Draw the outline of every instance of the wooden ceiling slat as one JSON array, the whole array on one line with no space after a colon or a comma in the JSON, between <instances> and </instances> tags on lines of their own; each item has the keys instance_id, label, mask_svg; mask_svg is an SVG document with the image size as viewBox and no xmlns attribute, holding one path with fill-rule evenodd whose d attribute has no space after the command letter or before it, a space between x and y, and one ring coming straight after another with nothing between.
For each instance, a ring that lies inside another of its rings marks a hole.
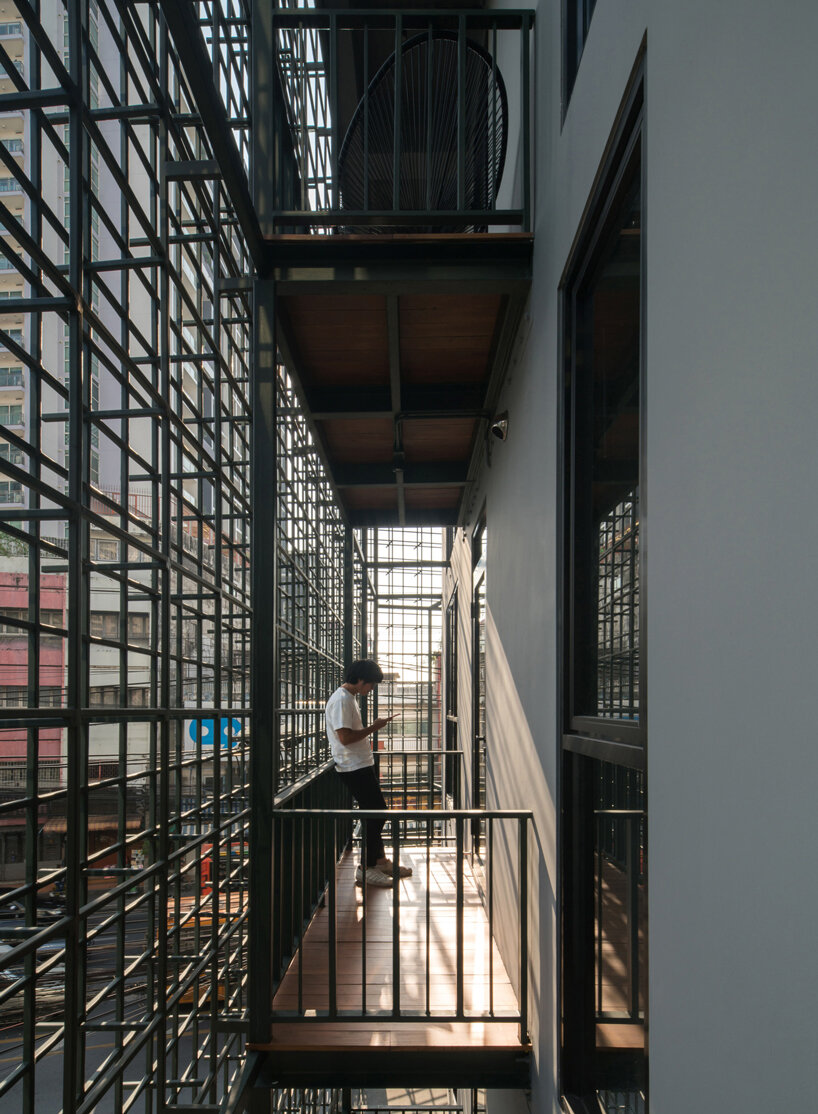
<instances>
[{"instance_id":1,"label":"wooden ceiling slat","mask_svg":"<svg viewBox=\"0 0 818 1114\"><path fill-rule=\"evenodd\" d=\"M407 335L414 337L442 335L453 331L461 335L469 335L475 332L491 335L502 301L501 295L488 295L468 294L427 296L406 294L401 297L401 326L406 328Z\"/></svg>"},{"instance_id":2,"label":"wooden ceiling slat","mask_svg":"<svg viewBox=\"0 0 818 1114\"><path fill-rule=\"evenodd\" d=\"M468 460L475 432L475 418L459 419L408 420L403 423L403 445L407 463L457 461L464 461Z\"/></svg>"},{"instance_id":3,"label":"wooden ceiling slat","mask_svg":"<svg viewBox=\"0 0 818 1114\"><path fill-rule=\"evenodd\" d=\"M346 506L356 510L375 509L379 510L386 509L397 511L397 486L392 487L364 488L347 489L344 493L343 499Z\"/></svg>"},{"instance_id":4,"label":"wooden ceiling slat","mask_svg":"<svg viewBox=\"0 0 818 1114\"><path fill-rule=\"evenodd\" d=\"M389 381L388 369L382 361L369 359L365 354L360 354L354 351L339 351L325 355L308 349L303 359L309 373L304 377L306 386L314 385L318 387L347 385L352 387L388 385Z\"/></svg>"},{"instance_id":5,"label":"wooden ceiling slat","mask_svg":"<svg viewBox=\"0 0 818 1114\"><path fill-rule=\"evenodd\" d=\"M336 312L344 316L352 314L369 314L376 315L385 311L385 295L379 294L311 293L309 294L289 294L283 296L284 303L290 316L305 309L312 314L317 306L323 315Z\"/></svg>"},{"instance_id":6,"label":"wooden ceiling slat","mask_svg":"<svg viewBox=\"0 0 818 1114\"><path fill-rule=\"evenodd\" d=\"M407 509L433 508L437 509L446 508L456 509L462 494L462 487L444 488L420 488L406 487L405 492L405 498Z\"/></svg>"},{"instance_id":7,"label":"wooden ceiling slat","mask_svg":"<svg viewBox=\"0 0 818 1114\"><path fill-rule=\"evenodd\" d=\"M323 434L330 453L330 458L345 463L360 463L368 461L375 463L392 461L394 445L394 427L390 418L368 419L341 419L317 423L319 432Z\"/></svg>"}]
</instances>

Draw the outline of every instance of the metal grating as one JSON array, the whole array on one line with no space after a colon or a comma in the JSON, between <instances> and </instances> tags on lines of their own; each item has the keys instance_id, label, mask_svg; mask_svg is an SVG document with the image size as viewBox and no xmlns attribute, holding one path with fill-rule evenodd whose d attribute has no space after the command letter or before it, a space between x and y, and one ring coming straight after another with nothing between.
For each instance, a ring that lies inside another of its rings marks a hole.
<instances>
[{"instance_id":1,"label":"metal grating","mask_svg":"<svg viewBox=\"0 0 818 1114\"><path fill-rule=\"evenodd\" d=\"M439 750L441 746L441 662L442 618L441 611L444 532L435 528L400 529L372 528L362 532L362 544L374 591L373 652L384 672L384 683L377 688L377 714L398 716L378 737L383 750L408 751Z\"/></svg>"},{"instance_id":2,"label":"metal grating","mask_svg":"<svg viewBox=\"0 0 818 1114\"><path fill-rule=\"evenodd\" d=\"M0 268L0 612L0 1008L7 1040L0 1084L2 1109L41 1111L136 1111L217 1102L237 1064L246 997L249 582L249 422L250 312L234 281L251 269L229 198L213 170L212 152L157 6L98 0L30 5L21 1L0 42ZM198 5L212 49L213 70L246 163L247 67L243 6L232 3Z\"/></svg>"},{"instance_id":3,"label":"metal grating","mask_svg":"<svg viewBox=\"0 0 818 1114\"><path fill-rule=\"evenodd\" d=\"M324 729L324 706L329 696L342 681L345 651L346 605L354 588L345 565L346 529L285 369L278 367L277 473L276 514L278 561L278 592L277 635L279 642L279 702L280 762L277 789L283 789L329 760L329 748ZM358 650L362 619L360 603L355 608ZM363 583L358 563L357 588Z\"/></svg>"}]
</instances>

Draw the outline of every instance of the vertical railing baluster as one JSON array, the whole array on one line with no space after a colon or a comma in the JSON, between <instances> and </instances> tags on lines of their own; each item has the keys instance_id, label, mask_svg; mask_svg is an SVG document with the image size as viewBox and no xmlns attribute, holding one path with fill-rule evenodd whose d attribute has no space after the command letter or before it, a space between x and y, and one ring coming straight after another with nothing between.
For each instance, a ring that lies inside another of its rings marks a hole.
<instances>
[{"instance_id":1,"label":"vertical railing baluster","mask_svg":"<svg viewBox=\"0 0 818 1114\"><path fill-rule=\"evenodd\" d=\"M494 1016L494 986L493 963L494 934L493 927L494 920L493 915L493 848L494 826L493 819L489 818L487 822L488 826L487 837L488 908L489 924L489 1015Z\"/></svg>"},{"instance_id":2,"label":"vertical railing baluster","mask_svg":"<svg viewBox=\"0 0 818 1114\"><path fill-rule=\"evenodd\" d=\"M427 1017L431 1012L431 876L431 817L427 817L426 824L426 1011Z\"/></svg>"},{"instance_id":3,"label":"vertical railing baluster","mask_svg":"<svg viewBox=\"0 0 818 1114\"><path fill-rule=\"evenodd\" d=\"M530 173L531 169L530 126L530 93L529 89L530 71L530 44L531 12L524 12L521 33L522 52L521 63L522 82L521 80L523 146L523 165L522 169L523 187L523 231L527 232L531 231Z\"/></svg>"},{"instance_id":4,"label":"vertical railing baluster","mask_svg":"<svg viewBox=\"0 0 818 1114\"><path fill-rule=\"evenodd\" d=\"M497 72L497 22L492 21L491 52L492 71L491 78L491 101L490 114L492 142L491 147L491 167L498 166L497 153L497 117L498 99ZM489 199L489 207L492 211L496 209L497 195L497 189L499 185L499 180L487 165L487 176L490 172L491 187L491 195Z\"/></svg>"},{"instance_id":5,"label":"vertical railing baluster","mask_svg":"<svg viewBox=\"0 0 818 1114\"><path fill-rule=\"evenodd\" d=\"M519 988L520 999L519 1006L521 1043L528 1043L528 1026L527 1022L528 1006L528 816L521 816L518 821L519 843L520 907L519 913L520 935L519 949L520 957Z\"/></svg>"},{"instance_id":6,"label":"vertical railing baluster","mask_svg":"<svg viewBox=\"0 0 818 1114\"><path fill-rule=\"evenodd\" d=\"M466 24L465 15L461 14L458 18L457 59L457 180L457 210L462 213L465 208L466 187L465 178L466 126L465 98L466 76Z\"/></svg>"},{"instance_id":7,"label":"vertical railing baluster","mask_svg":"<svg viewBox=\"0 0 818 1114\"><path fill-rule=\"evenodd\" d=\"M335 1018L337 1014L336 977L336 938L337 934L336 915L336 872L335 865L337 861L337 818L333 817L332 822L332 860L330 864L329 876L328 899L329 907L328 911L329 923L328 939L329 995L329 1018Z\"/></svg>"},{"instance_id":8,"label":"vertical railing baluster","mask_svg":"<svg viewBox=\"0 0 818 1114\"><path fill-rule=\"evenodd\" d=\"M303 980L304 950L303 946L306 927L306 921L305 912L307 903L305 899L304 884L304 873L305 851L310 842L310 838L305 829L312 830L312 824L305 819L301 826L301 841L300 850L298 911L299 915L298 952L298 1000L297 1011L299 1015L303 1015ZM290 831L294 831L294 826L290 824Z\"/></svg>"},{"instance_id":9,"label":"vertical railing baluster","mask_svg":"<svg viewBox=\"0 0 818 1114\"><path fill-rule=\"evenodd\" d=\"M393 211L400 211L401 147L401 114L403 57L402 50L402 15L396 14L395 20L394 118L393 177Z\"/></svg>"},{"instance_id":10,"label":"vertical railing baluster","mask_svg":"<svg viewBox=\"0 0 818 1114\"><path fill-rule=\"evenodd\" d=\"M432 206L432 160L433 156L432 139L433 115L432 111L433 97L433 31L431 20L428 25L427 54L427 79L426 102L427 108L426 131L426 206L427 212L431 212Z\"/></svg>"},{"instance_id":11,"label":"vertical railing baluster","mask_svg":"<svg viewBox=\"0 0 818 1114\"><path fill-rule=\"evenodd\" d=\"M596 1010L597 1014L601 1014L603 1007L603 994L601 973L602 964L603 916L604 911L603 900L603 868L604 860L603 849L605 845L605 830L607 819L604 814L599 814L596 819L596 922L594 931L595 935L596 963L597 976L595 982Z\"/></svg>"},{"instance_id":12,"label":"vertical railing baluster","mask_svg":"<svg viewBox=\"0 0 818 1114\"><path fill-rule=\"evenodd\" d=\"M290 825L289 829L294 837L297 831L301 834L301 839L297 841L292 837L289 843L288 871L283 880L286 896L289 924L289 932L287 954L291 956L293 949L293 942L297 936L300 936L303 930L300 912L295 899L295 890L294 883L298 866L298 861L303 843L303 823L300 828Z\"/></svg>"},{"instance_id":13,"label":"vertical railing baluster","mask_svg":"<svg viewBox=\"0 0 818 1114\"><path fill-rule=\"evenodd\" d=\"M303 213L309 210L308 184L309 174L309 162L308 158L309 142L307 127L308 114L307 109L308 98L307 87L306 39L307 32L300 21L293 34L293 47L295 64L300 68L301 86L301 107L300 118L301 138L299 155L301 163L301 208ZM297 51L295 43L299 43Z\"/></svg>"},{"instance_id":14,"label":"vertical railing baluster","mask_svg":"<svg viewBox=\"0 0 818 1114\"><path fill-rule=\"evenodd\" d=\"M629 938L631 973L631 995L630 1012L631 1020L636 1021L639 1015L639 932L638 897L638 857L639 839L634 837L641 819L635 814L630 814L626 820L627 829L628 895L629 921Z\"/></svg>"},{"instance_id":15,"label":"vertical railing baluster","mask_svg":"<svg viewBox=\"0 0 818 1114\"><path fill-rule=\"evenodd\" d=\"M392 819L393 857L393 953L392 959L393 1005L392 1014L396 1017L400 1016L400 900L398 868L400 848L400 822L396 819Z\"/></svg>"},{"instance_id":16,"label":"vertical railing baluster","mask_svg":"<svg viewBox=\"0 0 818 1114\"><path fill-rule=\"evenodd\" d=\"M464 1014L464 941L463 937L464 901L464 881L463 877L464 863L464 838L463 817L458 815L455 820L456 838L456 1014L458 1019L462 1019Z\"/></svg>"},{"instance_id":17,"label":"vertical railing baluster","mask_svg":"<svg viewBox=\"0 0 818 1114\"><path fill-rule=\"evenodd\" d=\"M367 950L366 946L367 934L367 893L366 874L367 852L367 831L365 823L361 825L361 850L362 882L361 887L362 903L361 942L362 953L361 958L362 989L361 996L361 1014L365 1017L367 1010Z\"/></svg>"},{"instance_id":18,"label":"vertical railing baluster","mask_svg":"<svg viewBox=\"0 0 818 1114\"><path fill-rule=\"evenodd\" d=\"M364 105L363 114L364 127L363 136L363 171L364 175L363 194L363 205L364 211L368 211L369 207L369 79L369 25L365 22L364 29L363 56L363 82L364 92L363 101ZM364 591L364 603L366 595Z\"/></svg>"},{"instance_id":19,"label":"vertical railing baluster","mask_svg":"<svg viewBox=\"0 0 818 1114\"><path fill-rule=\"evenodd\" d=\"M339 210L338 179L339 131L338 124L338 69L337 14L332 10L329 17L330 23L330 80L329 84L330 98L331 138L331 164L332 210Z\"/></svg>"}]
</instances>

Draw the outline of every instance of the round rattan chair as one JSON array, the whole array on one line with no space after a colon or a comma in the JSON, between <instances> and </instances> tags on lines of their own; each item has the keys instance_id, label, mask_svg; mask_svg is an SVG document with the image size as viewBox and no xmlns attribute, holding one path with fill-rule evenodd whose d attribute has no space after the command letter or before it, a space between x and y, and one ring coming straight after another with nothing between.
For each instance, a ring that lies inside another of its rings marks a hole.
<instances>
[{"instance_id":1,"label":"round rattan chair","mask_svg":"<svg viewBox=\"0 0 818 1114\"><path fill-rule=\"evenodd\" d=\"M400 92L399 208L401 212L458 211L458 38L454 32L421 33L407 40L401 48ZM394 52L375 74L354 113L339 152L338 169L341 208L353 211L393 211L396 59ZM464 192L465 210L484 212L494 208L506 154L508 114L505 84L489 53L468 39L465 54L465 121ZM348 227L344 231L378 233L404 231L476 231L481 226L456 222L447 224Z\"/></svg>"}]
</instances>

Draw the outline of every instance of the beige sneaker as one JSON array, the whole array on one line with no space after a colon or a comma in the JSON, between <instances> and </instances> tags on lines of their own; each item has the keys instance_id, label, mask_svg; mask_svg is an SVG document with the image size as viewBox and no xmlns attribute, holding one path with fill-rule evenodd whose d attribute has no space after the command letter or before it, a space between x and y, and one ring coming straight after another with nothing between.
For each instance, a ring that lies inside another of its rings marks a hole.
<instances>
[{"instance_id":1,"label":"beige sneaker","mask_svg":"<svg viewBox=\"0 0 818 1114\"><path fill-rule=\"evenodd\" d=\"M398 865L398 876L401 878L406 878L412 876L414 868L402 865ZM393 868L393 864L391 860L387 860L383 867L377 868L380 870L391 875Z\"/></svg>"},{"instance_id":2,"label":"beige sneaker","mask_svg":"<svg viewBox=\"0 0 818 1114\"><path fill-rule=\"evenodd\" d=\"M377 867L368 867L365 873L366 884L378 887L387 888L391 888L393 884L393 880L391 876L386 874ZM362 886L364 882L364 873L362 867L359 865L356 870L355 881L357 885Z\"/></svg>"}]
</instances>

